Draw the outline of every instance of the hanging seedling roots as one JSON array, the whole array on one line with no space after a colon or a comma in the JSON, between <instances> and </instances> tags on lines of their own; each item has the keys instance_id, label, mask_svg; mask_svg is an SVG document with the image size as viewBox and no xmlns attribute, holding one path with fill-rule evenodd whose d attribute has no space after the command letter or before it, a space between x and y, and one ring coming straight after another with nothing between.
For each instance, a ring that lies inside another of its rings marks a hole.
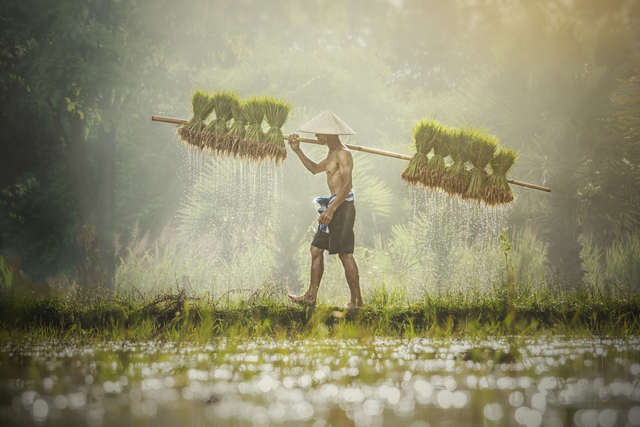
<instances>
[{"instance_id":1,"label":"hanging seedling roots","mask_svg":"<svg viewBox=\"0 0 640 427\"><path fill-rule=\"evenodd\" d=\"M463 179L459 176L454 176L450 177L443 177L441 187L446 193L452 196L459 196L463 195L466 188L468 184L468 180Z\"/></svg>"},{"instance_id":2,"label":"hanging seedling roots","mask_svg":"<svg viewBox=\"0 0 640 427\"><path fill-rule=\"evenodd\" d=\"M451 196L455 195L460 196L464 193L468 185L469 179L469 173L463 163L459 162L455 162L449 167L447 169L441 181L441 188Z\"/></svg>"},{"instance_id":3,"label":"hanging seedling roots","mask_svg":"<svg viewBox=\"0 0 640 427\"><path fill-rule=\"evenodd\" d=\"M420 173L423 167L428 162L427 155L420 152L416 152L405 169L401 174L401 178L406 182L410 184L414 185L421 182Z\"/></svg>"},{"instance_id":4,"label":"hanging seedling roots","mask_svg":"<svg viewBox=\"0 0 640 427\"><path fill-rule=\"evenodd\" d=\"M442 156L434 155L422 169L420 173L420 182L427 187L436 188L441 188L441 180L445 172L445 166L446 168L445 160Z\"/></svg>"},{"instance_id":5,"label":"hanging seedling roots","mask_svg":"<svg viewBox=\"0 0 640 427\"><path fill-rule=\"evenodd\" d=\"M178 129L178 134L181 141L189 146L197 147L197 145L195 141L195 132L194 132L183 127L183 128Z\"/></svg>"},{"instance_id":6,"label":"hanging seedling roots","mask_svg":"<svg viewBox=\"0 0 640 427\"><path fill-rule=\"evenodd\" d=\"M482 199L487 205L492 206L502 205L510 203L514 200L513 194L510 192L491 184L486 186L481 189L480 194L482 197Z\"/></svg>"}]
</instances>

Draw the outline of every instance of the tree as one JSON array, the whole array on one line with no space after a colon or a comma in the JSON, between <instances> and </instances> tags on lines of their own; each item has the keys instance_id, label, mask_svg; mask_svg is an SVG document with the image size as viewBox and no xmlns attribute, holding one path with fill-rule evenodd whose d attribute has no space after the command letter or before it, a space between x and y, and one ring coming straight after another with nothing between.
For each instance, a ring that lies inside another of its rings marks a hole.
<instances>
[{"instance_id":1,"label":"tree","mask_svg":"<svg viewBox=\"0 0 640 427\"><path fill-rule=\"evenodd\" d=\"M52 149L62 151L60 158L66 161L66 172L75 198L75 212L81 224L94 224L101 242L104 266L111 278L114 270L114 232L116 212L116 155L119 127L129 106L135 104L144 93L140 86L151 81L156 63L155 52L163 45L159 42L160 28L148 26L149 21L141 19L146 7L135 7L131 4L105 0L87 1L59 0L55 1L11 1L3 4L2 17L5 27L2 43L3 64L13 78L11 82L15 90L34 94L38 110L49 118L49 143ZM31 115L33 110L24 113Z\"/></svg>"}]
</instances>

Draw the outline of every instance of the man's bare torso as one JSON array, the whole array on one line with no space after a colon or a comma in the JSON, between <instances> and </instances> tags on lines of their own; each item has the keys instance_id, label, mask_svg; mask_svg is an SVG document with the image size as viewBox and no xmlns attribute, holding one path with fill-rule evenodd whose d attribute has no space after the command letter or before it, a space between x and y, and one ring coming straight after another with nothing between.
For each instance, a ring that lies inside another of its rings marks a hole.
<instances>
[{"instance_id":1,"label":"man's bare torso","mask_svg":"<svg viewBox=\"0 0 640 427\"><path fill-rule=\"evenodd\" d=\"M350 151L344 148L339 148L334 150L330 150L326 159L326 164L327 184L330 190L331 195L335 195L341 187L343 183L341 174L340 173L340 168L337 157L339 151Z\"/></svg>"}]
</instances>

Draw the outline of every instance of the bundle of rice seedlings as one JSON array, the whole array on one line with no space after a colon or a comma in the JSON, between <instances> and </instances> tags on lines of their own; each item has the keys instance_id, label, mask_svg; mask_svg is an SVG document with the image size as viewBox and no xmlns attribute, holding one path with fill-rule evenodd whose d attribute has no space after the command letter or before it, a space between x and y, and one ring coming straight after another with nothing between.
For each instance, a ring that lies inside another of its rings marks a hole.
<instances>
[{"instance_id":1,"label":"bundle of rice seedlings","mask_svg":"<svg viewBox=\"0 0 640 427\"><path fill-rule=\"evenodd\" d=\"M452 131L445 127L441 127L434 138L433 147L434 154L428 161L421 171L421 181L426 187L437 188L441 187L441 181L446 169L445 157L449 156L449 142Z\"/></svg>"},{"instance_id":2,"label":"bundle of rice seedlings","mask_svg":"<svg viewBox=\"0 0 640 427\"><path fill-rule=\"evenodd\" d=\"M242 101L235 103L235 102L231 104L231 110L233 118L233 122L229 127L227 133L228 140L226 150L228 154L232 154L235 156L239 154L242 158L246 150L244 147L244 138L246 130L246 125L248 121L247 115L246 115L244 103Z\"/></svg>"},{"instance_id":3,"label":"bundle of rice seedlings","mask_svg":"<svg viewBox=\"0 0 640 427\"><path fill-rule=\"evenodd\" d=\"M223 121L219 121L214 129L217 136L217 143L216 149L218 154L238 154L237 151L234 153L234 141L239 140L229 133L232 125L230 122L233 117L233 111L238 110L241 102L238 96L234 92L229 92L229 96L222 97L221 102L221 107L223 110L223 114L225 114L222 118L227 119Z\"/></svg>"},{"instance_id":4,"label":"bundle of rice seedlings","mask_svg":"<svg viewBox=\"0 0 640 427\"><path fill-rule=\"evenodd\" d=\"M418 152L416 152L405 169L401 174L401 178L406 182L414 185L420 182L419 174L424 165L426 165L428 159L426 154Z\"/></svg>"},{"instance_id":5,"label":"bundle of rice seedlings","mask_svg":"<svg viewBox=\"0 0 640 427\"><path fill-rule=\"evenodd\" d=\"M497 145L496 141L484 132L479 130L472 130L468 133L467 154L469 160L474 166L470 174L469 183L465 192L463 198L470 199L483 200L480 191L483 186L488 175L486 168L493 158Z\"/></svg>"},{"instance_id":6,"label":"bundle of rice seedlings","mask_svg":"<svg viewBox=\"0 0 640 427\"><path fill-rule=\"evenodd\" d=\"M441 181L441 187L450 195L456 195L461 196L467 187L469 179L469 173L465 165L468 160L467 156L465 130L461 129L452 132L449 139L449 150L453 163L447 167Z\"/></svg>"},{"instance_id":7,"label":"bundle of rice seedlings","mask_svg":"<svg viewBox=\"0 0 640 427\"><path fill-rule=\"evenodd\" d=\"M200 89L196 89L192 95L192 103L193 117L178 130L178 135L184 143L202 149L198 141L199 140L198 135L203 130L204 122L214 110L213 100L211 94L207 91Z\"/></svg>"},{"instance_id":8,"label":"bundle of rice seedlings","mask_svg":"<svg viewBox=\"0 0 640 427\"><path fill-rule=\"evenodd\" d=\"M264 104L262 99L254 96L246 100L245 105L245 111L247 118L248 126L246 130L245 139L247 141L245 157L251 158L254 160L262 160L268 155L265 147L264 140L265 136L262 127L262 122L264 118Z\"/></svg>"},{"instance_id":9,"label":"bundle of rice seedlings","mask_svg":"<svg viewBox=\"0 0 640 427\"><path fill-rule=\"evenodd\" d=\"M227 123L232 117L231 107L233 103L239 103L239 98L234 92L217 90L214 94L212 98L216 115L216 119L210 122L203 130L204 133L202 137L204 141L203 145L218 152L224 151L224 138L227 133L228 129Z\"/></svg>"},{"instance_id":10,"label":"bundle of rice seedlings","mask_svg":"<svg viewBox=\"0 0 640 427\"><path fill-rule=\"evenodd\" d=\"M518 156L516 150L501 148L499 152L492 159L490 164L493 172L486 181L480 192L483 200L488 206L493 206L511 203L514 199L512 191L507 179L507 173L515 162Z\"/></svg>"},{"instance_id":11,"label":"bundle of rice seedlings","mask_svg":"<svg viewBox=\"0 0 640 427\"><path fill-rule=\"evenodd\" d=\"M401 178L406 182L414 185L421 182L420 174L423 168L428 162L428 155L433 147L435 137L440 128L439 124L433 120L429 121L423 119L414 126L413 131L414 145L416 152L405 169L401 174Z\"/></svg>"},{"instance_id":12,"label":"bundle of rice seedlings","mask_svg":"<svg viewBox=\"0 0 640 427\"><path fill-rule=\"evenodd\" d=\"M266 148L266 152L269 157L276 160L276 164L286 159L287 153L283 136L282 128L289 118L289 114L293 105L283 99L271 97L266 97L263 101L265 118L270 128L265 135L264 139L267 144Z\"/></svg>"}]
</instances>

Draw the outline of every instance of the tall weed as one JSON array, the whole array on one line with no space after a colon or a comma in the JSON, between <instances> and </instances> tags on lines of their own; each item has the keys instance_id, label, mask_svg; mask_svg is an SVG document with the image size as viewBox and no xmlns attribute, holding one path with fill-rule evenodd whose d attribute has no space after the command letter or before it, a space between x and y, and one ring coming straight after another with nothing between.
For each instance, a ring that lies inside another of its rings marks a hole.
<instances>
[{"instance_id":1,"label":"tall weed","mask_svg":"<svg viewBox=\"0 0 640 427\"><path fill-rule=\"evenodd\" d=\"M513 237L513 244L509 258L514 275L513 280L518 283L530 283L539 286L544 283L546 275L547 249L547 244L540 240L535 229L528 225L515 231Z\"/></svg>"},{"instance_id":2,"label":"tall weed","mask_svg":"<svg viewBox=\"0 0 640 427\"><path fill-rule=\"evenodd\" d=\"M637 292L640 288L640 234L634 233L622 239L615 241L612 245L606 252L606 275L608 280L613 284L629 292Z\"/></svg>"},{"instance_id":3,"label":"tall weed","mask_svg":"<svg viewBox=\"0 0 640 427\"><path fill-rule=\"evenodd\" d=\"M583 260L582 268L585 272L583 279L586 284L601 289L604 283L605 278L604 276L602 254L601 249L593 239L588 239L583 243L583 248L580 255Z\"/></svg>"}]
</instances>

